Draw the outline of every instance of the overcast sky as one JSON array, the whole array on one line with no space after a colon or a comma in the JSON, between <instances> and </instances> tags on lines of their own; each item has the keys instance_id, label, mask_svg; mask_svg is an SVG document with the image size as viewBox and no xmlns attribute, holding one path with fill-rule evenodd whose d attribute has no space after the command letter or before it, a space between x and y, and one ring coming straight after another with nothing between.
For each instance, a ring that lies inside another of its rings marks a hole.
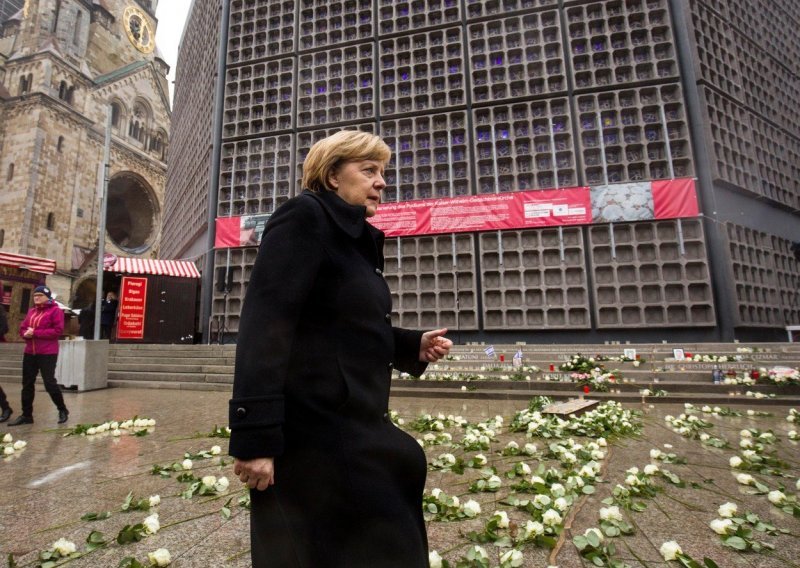
<instances>
[{"instance_id":1,"label":"overcast sky","mask_svg":"<svg viewBox=\"0 0 800 568\"><path fill-rule=\"evenodd\" d=\"M170 99L172 99L174 88L173 84L179 44L187 15L192 0L161 0L157 8L156 15L158 22L156 37L156 44L170 68L170 72L168 76L170 92Z\"/></svg>"}]
</instances>

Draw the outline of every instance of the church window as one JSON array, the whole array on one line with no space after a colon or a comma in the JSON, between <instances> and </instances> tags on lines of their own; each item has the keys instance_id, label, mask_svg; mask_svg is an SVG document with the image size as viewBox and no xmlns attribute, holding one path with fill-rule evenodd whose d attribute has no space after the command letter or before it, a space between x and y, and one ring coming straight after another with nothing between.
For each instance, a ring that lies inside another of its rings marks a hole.
<instances>
[{"instance_id":1,"label":"church window","mask_svg":"<svg viewBox=\"0 0 800 568\"><path fill-rule=\"evenodd\" d=\"M76 15L74 31L73 38L73 44L77 46L80 44L81 33L82 21L83 13L78 8Z\"/></svg>"},{"instance_id":2,"label":"church window","mask_svg":"<svg viewBox=\"0 0 800 568\"><path fill-rule=\"evenodd\" d=\"M120 125L120 106L116 103L112 103L112 109L111 107L112 115L112 126L118 128Z\"/></svg>"},{"instance_id":3,"label":"church window","mask_svg":"<svg viewBox=\"0 0 800 568\"><path fill-rule=\"evenodd\" d=\"M59 85L59 92L58 97L62 100L66 100L68 90L67 85L65 81L61 81Z\"/></svg>"},{"instance_id":4,"label":"church window","mask_svg":"<svg viewBox=\"0 0 800 568\"><path fill-rule=\"evenodd\" d=\"M58 138L57 145L57 150L60 154L61 153L63 148L64 138L63 136L59 136Z\"/></svg>"},{"instance_id":5,"label":"church window","mask_svg":"<svg viewBox=\"0 0 800 568\"><path fill-rule=\"evenodd\" d=\"M67 103L72 104L74 100L74 94L75 88L76 87L72 86L68 88L65 100Z\"/></svg>"},{"instance_id":6,"label":"church window","mask_svg":"<svg viewBox=\"0 0 800 568\"><path fill-rule=\"evenodd\" d=\"M4 237L5 231L4 229L0 229L0 247L2 247L4 243ZM1 305L0 308L1 309L3 309Z\"/></svg>"},{"instance_id":7,"label":"church window","mask_svg":"<svg viewBox=\"0 0 800 568\"><path fill-rule=\"evenodd\" d=\"M11 181L13 179L14 173L14 163L10 163L8 167L7 174L7 178L6 176L7 181Z\"/></svg>"},{"instance_id":8,"label":"church window","mask_svg":"<svg viewBox=\"0 0 800 568\"><path fill-rule=\"evenodd\" d=\"M51 213L48 213L46 225L47 230L54 230L55 222L55 217L53 212L49 212Z\"/></svg>"},{"instance_id":9,"label":"church window","mask_svg":"<svg viewBox=\"0 0 800 568\"><path fill-rule=\"evenodd\" d=\"M30 91L30 85L28 81L28 77L24 76L20 78L20 88L19 86L20 95L22 95Z\"/></svg>"}]
</instances>

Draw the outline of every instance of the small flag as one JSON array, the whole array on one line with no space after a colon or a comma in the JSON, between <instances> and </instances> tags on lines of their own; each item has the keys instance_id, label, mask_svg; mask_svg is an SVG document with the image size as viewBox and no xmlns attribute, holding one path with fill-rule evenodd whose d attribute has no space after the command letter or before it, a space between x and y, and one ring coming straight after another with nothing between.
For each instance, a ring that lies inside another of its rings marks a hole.
<instances>
[{"instance_id":1,"label":"small flag","mask_svg":"<svg viewBox=\"0 0 800 568\"><path fill-rule=\"evenodd\" d=\"M487 356L492 357L494 357L495 353L495 350L493 346L491 345L487 347L484 350Z\"/></svg>"}]
</instances>

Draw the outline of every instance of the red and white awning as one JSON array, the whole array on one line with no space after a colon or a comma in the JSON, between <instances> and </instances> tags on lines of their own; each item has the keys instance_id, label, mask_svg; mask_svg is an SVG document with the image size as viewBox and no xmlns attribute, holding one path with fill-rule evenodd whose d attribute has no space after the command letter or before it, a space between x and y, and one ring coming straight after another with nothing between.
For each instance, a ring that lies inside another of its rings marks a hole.
<instances>
[{"instance_id":1,"label":"red and white awning","mask_svg":"<svg viewBox=\"0 0 800 568\"><path fill-rule=\"evenodd\" d=\"M110 272L134 274L144 274L163 275L188 278L202 278L194 263L189 261L171 260L163 260L136 258L118 257L115 263L104 267L105 271Z\"/></svg>"},{"instance_id":2,"label":"red and white awning","mask_svg":"<svg viewBox=\"0 0 800 568\"><path fill-rule=\"evenodd\" d=\"M17 268L26 269L35 272L45 274L53 274L56 269L56 262L50 259L20 255L0 251L0 265L9 266Z\"/></svg>"}]
</instances>

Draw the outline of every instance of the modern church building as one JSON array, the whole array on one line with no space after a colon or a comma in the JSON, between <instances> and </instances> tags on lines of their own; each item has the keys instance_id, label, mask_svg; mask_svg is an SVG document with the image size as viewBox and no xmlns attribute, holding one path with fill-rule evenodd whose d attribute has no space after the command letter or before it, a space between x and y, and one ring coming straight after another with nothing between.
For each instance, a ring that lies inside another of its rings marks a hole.
<instances>
[{"instance_id":1,"label":"modern church building","mask_svg":"<svg viewBox=\"0 0 800 568\"><path fill-rule=\"evenodd\" d=\"M460 340L542 342L784 340L787 326L800 326L800 82L800 5L790 0L410 0L233 0L194 1L181 47L171 143L173 160L168 167L164 249L176 256L209 252L204 317L213 334L224 328L233 337L265 218L300 190L302 160L313 142L342 128L378 133L393 148L383 206L373 222L387 233L385 277L394 297L394 322L408 328L450 327ZM222 71L221 97L215 103L213 76Z\"/></svg>"}]
</instances>

